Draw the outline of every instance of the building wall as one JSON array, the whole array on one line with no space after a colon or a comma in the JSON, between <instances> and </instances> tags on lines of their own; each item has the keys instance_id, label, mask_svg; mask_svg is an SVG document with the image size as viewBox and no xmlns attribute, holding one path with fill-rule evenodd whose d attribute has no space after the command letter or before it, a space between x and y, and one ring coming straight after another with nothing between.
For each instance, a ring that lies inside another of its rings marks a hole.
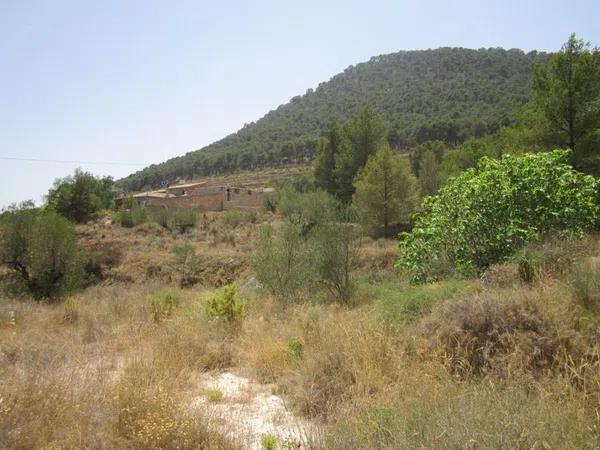
<instances>
[{"instance_id":1,"label":"building wall","mask_svg":"<svg viewBox=\"0 0 600 450\"><path fill-rule=\"evenodd\" d=\"M161 198L155 197L148 197L139 199L140 204L149 207L176 208L192 208L201 212L231 210L236 210L245 211L258 209L262 207L262 192L254 190L239 188L213 187L200 187L186 191L185 195Z\"/></svg>"},{"instance_id":2,"label":"building wall","mask_svg":"<svg viewBox=\"0 0 600 450\"><path fill-rule=\"evenodd\" d=\"M147 198L142 201L145 206L150 207L175 208L192 208L198 210L199 212L216 211L223 211L223 195L220 191L202 195L189 195L177 197L159 198Z\"/></svg>"},{"instance_id":3,"label":"building wall","mask_svg":"<svg viewBox=\"0 0 600 450\"><path fill-rule=\"evenodd\" d=\"M223 210L250 210L260 208L262 207L262 192L253 190L238 188L226 188L224 191Z\"/></svg>"}]
</instances>

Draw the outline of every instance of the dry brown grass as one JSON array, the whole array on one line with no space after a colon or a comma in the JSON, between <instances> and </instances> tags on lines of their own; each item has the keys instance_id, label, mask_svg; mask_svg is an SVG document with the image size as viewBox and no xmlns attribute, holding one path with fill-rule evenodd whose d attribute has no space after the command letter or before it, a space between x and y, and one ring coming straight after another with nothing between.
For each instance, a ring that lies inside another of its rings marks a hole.
<instances>
[{"instance_id":1,"label":"dry brown grass","mask_svg":"<svg viewBox=\"0 0 600 450\"><path fill-rule=\"evenodd\" d=\"M320 303L284 306L259 290L241 289L249 307L241 326L235 328L206 318L201 288L182 290L162 278L147 279L147 264L161 264L174 242L189 242L208 259L235 257L238 247L206 241L203 229L184 237L99 226L82 228L83 239L100 248L99 240L120 251L112 270L126 274L130 263L132 278L140 283L105 282L51 306L24 298L0 298L0 448L229 448L233 445L209 430L210 417L190 415L189 400L200 394L196 380L203 371L236 370L273 385L295 411L325 425L325 447L340 448L597 448L600 444L600 315L580 301L572 283L578 272L567 266L555 271L547 261L535 283L493 283L476 290L456 290L456 282L420 287L388 283L352 308ZM373 287L382 286L379 275L391 276L389 267L396 248L392 241L363 242L363 266ZM148 297L175 294L178 306L155 322ZM588 245L577 246L577 259L594 257L597 240L591 237ZM244 223L235 229L249 247L239 253L251 251L252 224ZM394 309L390 303L405 301L409 304L428 301L427 308ZM437 292L452 293L446 301L437 298ZM586 277L599 275L584 264ZM233 276L244 281L249 274L242 271ZM561 252L546 248L541 253L555 255Z\"/></svg>"},{"instance_id":2,"label":"dry brown grass","mask_svg":"<svg viewBox=\"0 0 600 450\"><path fill-rule=\"evenodd\" d=\"M102 221L77 227L81 248L93 255L94 262L100 265L105 283L121 282L144 283L149 281L158 281L164 284L176 284L176 278L168 266L173 257L172 250L174 246L184 244L191 245L199 256L201 262L200 284L205 287L220 286L237 280L246 279L251 275L249 257L253 249L254 235L258 225L246 219L247 213L242 213L242 222L238 227L233 227L227 223L223 212L201 214L196 228L184 234L172 233L154 223L146 223L133 228L125 228ZM268 219L268 215L260 212L256 218L259 224Z\"/></svg>"},{"instance_id":3,"label":"dry brown grass","mask_svg":"<svg viewBox=\"0 0 600 450\"><path fill-rule=\"evenodd\" d=\"M219 329L212 327L201 314L197 301L200 293L180 290L181 304L174 316L160 324L154 323L147 299L150 294L161 290L160 286L131 286L117 285L92 288L61 304L47 305L30 301L3 299L0 303L0 361L0 440L5 448L42 448L47 446L61 448L230 448L230 444L208 431L202 417L189 417L181 406L181 394L188 388L190 379L197 370L230 365L229 345Z\"/></svg>"},{"instance_id":4,"label":"dry brown grass","mask_svg":"<svg viewBox=\"0 0 600 450\"><path fill-rule=\"evenodd\" d=\"M357 250L358 258L358 267L365 271L372 273L382 272L387 273L394 272L394 265L398 257L398 244L397 240L389 239L382 239L374 240L370 238L364 238L361 242Z\"/></svg>"}]
</instances>

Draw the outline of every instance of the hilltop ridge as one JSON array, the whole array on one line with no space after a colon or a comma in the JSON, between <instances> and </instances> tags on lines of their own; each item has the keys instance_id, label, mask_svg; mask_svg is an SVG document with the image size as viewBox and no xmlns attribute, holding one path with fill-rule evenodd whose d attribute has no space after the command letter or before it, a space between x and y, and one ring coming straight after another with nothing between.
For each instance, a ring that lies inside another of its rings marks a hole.
<instances>
[{"instance_id":1,"label":"hilltop ridge","mask_svg":"<svg viewBox=\"0 0 600 450\"><path fill-rule=\"evenodd\" d=\"M350 66L342 72L269 112L262 118L205 147L145 168L119 181L119 185L127 192L160 187L180 180L267 167L275 167L309 162L314 155L318 138L324 126L332 120L343 121L356 114L368 103L390 124L388 140L392 146L405 149L427 140L440 139L452 145L463 141L467 138L484 136L509 123L513 105L527 101L533 66L546 61L550 54L534 51L527 53L517 49L504 50L500 48L480 49L450 48L446 47L431 50L405 51L371 57L369 61Z\"/></svg>"}]
</instances>

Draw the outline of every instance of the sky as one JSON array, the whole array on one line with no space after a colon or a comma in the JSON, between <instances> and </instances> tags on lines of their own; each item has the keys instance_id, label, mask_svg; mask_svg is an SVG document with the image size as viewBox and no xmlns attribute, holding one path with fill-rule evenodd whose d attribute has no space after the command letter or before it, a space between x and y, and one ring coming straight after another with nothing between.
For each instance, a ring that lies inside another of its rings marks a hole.
<instances>
[{"instance_id":1,"label":"sky","mask_svg":"<svg viewBox=\"0 0 600 450\"><path fill-rule=\"evenodd\" d=\"M398 51L453 46L473 48L496 47L557 51L572 32L595 45L600 45L600 1L485 1L481 0L341 1L269 1L45 0L0 0L0 207L31 198L39 204L55 179L71 174L77 166L100 176L110 175L117 179L147 166L202 147L233 132L348 67L376 55Z\"/></svg>"}]
</instances>

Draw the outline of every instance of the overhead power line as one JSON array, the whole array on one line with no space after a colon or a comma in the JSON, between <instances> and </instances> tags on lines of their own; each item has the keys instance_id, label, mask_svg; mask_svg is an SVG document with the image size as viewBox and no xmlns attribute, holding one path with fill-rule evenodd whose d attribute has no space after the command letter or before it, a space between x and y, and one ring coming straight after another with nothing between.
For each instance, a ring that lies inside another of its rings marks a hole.
<instances>
[{"instance_id":1,"label":"overhead power line","mask_svg":"<svg viewBox=\"0 0 600 450\"><path fill-rule=\"evenodd\" d=\"M148 164L143 163L139 163L119 161L105 161L99 160L95 161L73 160L44 159L1 156L0 155L0 160L20 161L31 162L53 163L80 164L86 164L109 165L136 166L144 166Z\"/></svg>"}]
</instances>

